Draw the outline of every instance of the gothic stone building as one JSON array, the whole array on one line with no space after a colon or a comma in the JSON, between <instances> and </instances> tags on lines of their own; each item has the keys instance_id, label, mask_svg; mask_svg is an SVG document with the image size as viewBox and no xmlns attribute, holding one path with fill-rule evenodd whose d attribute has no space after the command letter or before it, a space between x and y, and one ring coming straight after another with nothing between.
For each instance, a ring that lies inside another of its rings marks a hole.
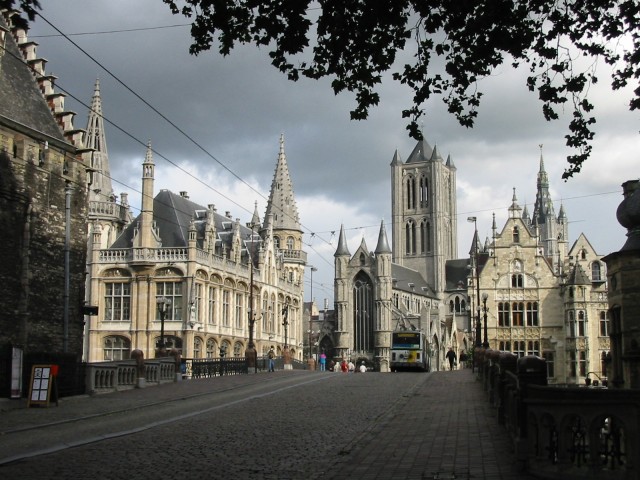
<instances>
[{"instance_id":1,"label":"gothic stone building","mask_svg":"<svg viewBox=\"0 0 640 480\"><path fill-rule=\"evenodd\" d=\"M477 251L479 290L475 283L475 272L470 278L468 295L480 304L483 324L485 303L482 297L486 297L488 341L489 348L512 352L518 355L536 355L546 358L549 382L561 384L582 384L590 371L602 378L606 377L610 346L605 264L582 233L570 248L568 242L568 219L563 205L556 216L550 196L548 179L541 156L537 182L537 191L533 215L529 216L528 209L520 207L514 192L507 220L501 230L497 228L494 215L491 238L480 247L476 233L472 254Z\"/></svg>"},{"instance_id":2,"label":"gothic stone building","mask_svg":"<svg viewBox=\"0 0 640 480\"><path fill-rule=\"evenodd\" d=\"M582 384L590 372L602 378L606 377L610 346L605 264L582 233L569 248L568 220L563 205L556 216L542 157L537 178L536 199L532 216L520 207L514 194L504 228L499 232L494 218L491 237L482 246L476 230L468 258L457 259L456 169L450 157L443 161L437 149L423 140L417 144L405 163L396 152L391 163L393 248L389 249L383 225L376 250L370 254L364 242L352 257L349 253L343 231L335 255L335 290L339 355L373 357L382 372L388 362L391 332L407 321L428 335L432 369L440 368L446 350L450 345L459 355L478 342L489 344L489 348L510 351L519 355L538 355L547 358L549 382ZM487 337L482 330L479 339L474 336L479 317L483 325L486 312ZM401 281L411 277L410 285Z\"/></svg>"},{"instance_id":3,"label":"gothic stone building","mask_svg":"<svg viewBox=\"0 0 640 480\"><path fill-rule=\"evenodd\" d=\"M99 315L88 318L86 333L86 357L88 361L114 360L128 357L132 349L141 349L146 358L153 357L160 347L163 332L165 348L178 348L186 358L218 357L221 348L230 356L244 356L248 345L250 320L255 322L255 341L258 354L265 354L272 345L280 354L288 344L293 358L302 359L302 350L296 347L302 343L303 277L306 255L302 248L302 233L284 149L284 140L281 136L279 154L263 223L256 210L250 222L243 224L229 214L220 215L213 204L202 206L191 201L186 192L175 193L163 189L154 197L154 162L150 144L142 168L142 212L111 242L102 238L107 224L109 234L117 230L124 213L112 214L116 209L101 207L108 214L101 217L97 208L91 210L94 216L88 262L89 276L88 301L98 307ZM157 299L169 300L164 322ZM103 154L101 166L106 169L108 162ZM110 186L103 182L101 188L110 191Z\"/></svg>"},{"instance_id":4,"label":"gothic stone building","mask_svg":"<svg viewBox=\"0 0 640 480\"><path fill-rule=\"evenodd\" d=\"M385 227L381 224L377 246L372 254L363 241L352 257L347 247L343 228L335 255L335 290L337 323L336 340L340 357L366 357L371 359L380 371L389 371L391 334L396 329L409 327L424 331L428 342L432 369L440 368L446 349L454 343L466 344L463 330L458 326L455 316L446 318L445 307L451 295L447 293L446 264L457 256L457 242L456 169L450 157L444 162L438 151L423 140L418 143L407 160L403 162L396 151L391 164L392 204L393 223L392 228L393 249L388 245Z\"/></svg>"},{"instance_id":5,"label":"gothic stone building","mask_svg":"<svg viewBox=\"0 0 640 480\"><path fill-rule=\"evenodd\" d=\"M0 251L0 282L4 289L0 304L0 355L11 358L18 348L26 357L36 355L53 360L56 355L74 362L81 358L82 348L84 282L86 251L86 172L83 156L82 131L73 127L74 112L65 111L63 95L54 91L54 77L45 73L45 60L37 56L36 43L28 40L26 30L14 26L16 12L2 11L0 15L0 147L0 224L3 234L3 245ZM3 370L0 374L0 389L5 393L8 383Z\"/></svg>"}]
</instances>

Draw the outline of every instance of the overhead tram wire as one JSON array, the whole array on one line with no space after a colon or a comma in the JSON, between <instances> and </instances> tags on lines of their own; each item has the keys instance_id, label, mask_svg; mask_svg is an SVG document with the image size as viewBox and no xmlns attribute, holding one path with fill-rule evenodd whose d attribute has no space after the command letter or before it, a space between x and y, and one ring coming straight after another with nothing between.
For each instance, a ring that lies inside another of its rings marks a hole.
<instances>
[{"instance_id":1,"label":"overhead tram wire","mask_svg":"<svg viewBox=\"0 0 640 480\"><path fill-rule=\"evenodd\" d=\"M220 165L237 179L265 200L269 199L214 156L194 139L177 125L148 102L126 84L90 54L44 17L39 11L35 13L52 28L90 59L116 81L175 129L196 146L210 158ZM215 191L214 189L189 173L194 178L196 178L199 182ZM321 237L317 237L321 240L330 245L328 241ZM303 227L310 231L305 225L301 223ZM283 214L288 216L287 212L281 212ZM241 207L245 210L250 213L248 209ZM175 163L171 162L174 166L178 166ZM165 157L161 157L168 161ZM234 204L238 205L234 200Z\"/></svg>"}]
</instances>

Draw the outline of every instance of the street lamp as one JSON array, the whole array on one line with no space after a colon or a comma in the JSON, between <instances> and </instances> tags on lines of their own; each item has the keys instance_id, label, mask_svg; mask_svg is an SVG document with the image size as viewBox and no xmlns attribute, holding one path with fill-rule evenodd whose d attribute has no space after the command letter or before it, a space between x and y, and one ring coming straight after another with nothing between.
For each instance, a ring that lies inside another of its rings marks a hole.
<instances>
[{"instance_id":1,"label":"street lamp","mask_svg":"<svg viewBox=\"0 0 640 480\"><path fill-rule=\"evenodd\" d=\"M251 244L247 243L247 250L250 267L250 288L249 299L248 318L249 336L247 348L245 353L247 360L247 367L249 370L252 366L257 374L257 352L254 343L254 329L256 318L254 311L254 265L251 250L253 248L255 223L251 223L251 236L250 240Z\"/></svg>"},{"instance_id":2,"label":"street lamp","mask_svg":"<svg viewBox=\"0 0 640 480\"><path fill-rule=\"evenodd\" d=\"M315 267L309 264L311 279L310 297L311 303L310 301L309 322L309 334L310 332L309 341L309 358L312 358L311 330L313 325L313 308L314 304L313 293L313 273L318 269Z\"/></svg>"},{"instance_id":3,"label":"street lamp","mask_svg":"<svg viewBox=\"0 0 640 480\"><path fill-rule=\"evenodd\" d=\"M158 346L158 350L163 356L165 351L164 330L164 324L166 315L171 305L171 300L165 297L158 297L156 301L161 323L161 334L160 341Z\"/></svg>"},{"instance_id":4,"label":"street lamp","mask_svg":"<svg viewBox=\"0 0 640 480\"><path fill-rule=\"evenodd\" d=\"M475 279L477 300L476 303L477 308L476 327L476 332L475 347L482 347L481 334L480 305L480 288L479 281L478 242L477 221L477 217L473 216L474 217L468 217L467 222L474 222L474 249L473 256L474 260L473 265L475 272Z\"/></svg>"},{"instance_id":5,"label":"street lamp","mask_svg":"<svg viewBox=\"0 0 640 480\"><path fill-rule=\"evenodd\" d=\"M486 349L490 348L489 347L488 336L487 317L488 309L486 305L487 303L488 295L485 291L482 295L483 308L484 330L484 338L483 347Z\"/></svg>"}]
</instances>

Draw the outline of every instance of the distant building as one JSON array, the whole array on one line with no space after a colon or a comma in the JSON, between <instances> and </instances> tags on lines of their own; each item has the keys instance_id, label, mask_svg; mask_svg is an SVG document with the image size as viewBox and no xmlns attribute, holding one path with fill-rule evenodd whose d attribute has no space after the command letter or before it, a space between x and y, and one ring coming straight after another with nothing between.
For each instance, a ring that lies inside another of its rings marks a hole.
<instances>
[{"instance_id":1,"label":"distant building","mask_svg":"<svg viewBox=\"0 0 640 480\"><path fill-rule=\"evenodd\" d=\"M265 354L273 344L280 355L287 344L293 358L302 360L303 274L307 255L302 249L302 232L282 138L277 163L263 223L256 209L250 221L243 224L229 213L220 215L213 204L202 206L190 200L187 192L174 193L164 189L154 195L155 165L150 144L142 166L142 207L140 215L128 224L112 243L102 239L105 223L111 232L119 228L119 222L126 216L122 210L105 210L109 213L102 217L94 210L89 260L89 278L88 301L98 308L99 314L87 320L87 360L91 362L127 358L133 349L141 349L146 358L153 357L161 347L163 331L165 349L177 348L186 358L203 358L218 357L222 348L228 356L244 356L248 345L250 320L255 322L254 338L258 355ZM169 300L163 323L158 299Z\"/></svg>"},{"instance_id":2,"label":"distant building","mask_svg":"<svg viewBox=\"0 0 640 480\"><path fill-rule=\"evenodd\" d=\"M483 327L485 304L487 309L487 327L489 348L512 352L518 355L535 355L544 357L547 361L549 383L583 384L588 373L593 372L602 378L607 375L604 359L608 356L610 348L605 264L582 233L568 249L568 220L563 205L556 216L549 193L547 174L541 156L533 215L529 218L528 209L520 207L514 192L507 220L501 230L497 228L494 215L491 238L481 246L476 235L471 251L472 257L477 250L480 300L472 298L478 295L473 274L470 278L469 295L477 306L480 302Z\"/></svg>"},{"instance_id":3,"label":"distant building","mask_svg":"<svg viewBox=\"0 0 640 480\"><path fill-rule=\"evenodd\" d=\"M400 329L417 329L425 333L432 369L440 369L447 347L453 343L465 345L464 333L453 318L445 319L444 305L447 262L457 257L457 242L456 169L450 157L444 162L438 151L423 140L418 143L405 163L396 152L391 163L393 234L393 249L389 246L384 225L380 227L378 242L374 252L370 253L364 240L354 254L350 256L343 228L335 255L335 295L337 321L335 334L338 356L368 358L382 372L390 370L391 332Z\"/></svg>"},{"instance_id":4,"label":"distant building","mask_svg":"<svg viewBox=\"0 0 640 480\"><path fill-rule=\"evenodd\" d=\"M4 240L0 252L0 282L4 289L0 301L0 355L6 360L17 350L20 357L59 363L62 356L71 362L80 361L82 350L84 283L86 253L87 175L83 158L82 131L73 127L74 113L64 109L64 95L54 90L54 77L45 73L46 60L37 56L37 43L28 40L26 31L13 25L15 12L3 10L0 14L0 136L0 226ZM0 374L0 393L4 394L9 386L3 368Z\"/></svg>"},{"instance_id":5,"label":"distant building","mask_svg":"<svg viewBox=\"0 0 640 480\"><path fill-rule=\"evenodd\" d=\"M384 224L380 229L378 244L374 252L369 252L364 239L354 255L349 254L343 228L335 255L335 291L337 320L334 335L338 356L369 357L382 372L388 369L391 331L408 327L419 329L428 336L431 369L441 369L446 349L451 346L458 356L478 344L520 355L539 355L547 359L549 382L581 384L590 373L603 378L607 376L607 365L610 358L609 321L605 264L583 234L569 247L568 219L563 205L556 216L542 157L537 178L536 199L532 215L519 206L514 192L506 223L499 232L494 218L491 238L482 243L475 231L468 258L457 259L456 169L451 158L444 160L436 149L423 140L417 144L405 163L396 151L391 164L393 249L388 246ZM479 318L481 327L478 339L476 334Z\"/></svg>"}]
</instances>

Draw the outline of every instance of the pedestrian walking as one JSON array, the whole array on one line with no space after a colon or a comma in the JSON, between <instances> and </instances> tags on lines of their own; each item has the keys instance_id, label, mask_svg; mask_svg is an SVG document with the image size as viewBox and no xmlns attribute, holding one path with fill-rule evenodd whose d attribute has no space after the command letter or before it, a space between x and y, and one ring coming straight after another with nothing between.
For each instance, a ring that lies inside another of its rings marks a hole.
<instances>
[{"instance_id":1,"label":"pedestrian walking","mask_svg":"<svg viewBox=\"0 0 640 480\"><path fill-rule=\"evenodd\" d=\"M323 350L320 356L320 371L324 372L325 370L326 372L326 363L327 357Z\"/></svg>"},{"instance_id":2,"label":"pedestrian walking","mask_svg":"<svg viewBox=\"0 0 640 480\"><path fill-rule=\"evenodd\" d=\"M272 345L267 355L269 364L268 371L270 372L274 372L275 370L275 353L274 348Z\"/></svg>"},{"instance_id":3,"label":"pedestrian walking","mask_svg":"<svg viewBox=\"0 0 640 480\"><path fill-rule=\"evenodd\" d=\"M448 353L447 351L446 357L449 362L450 368L450 370L453 370L457 358L455 353L451 347L450 347Z\"/></svg>"},{"instance_id":4,"label":"pedestrian walking","mask_svg":"<svg viewBox=\"0 0 640 480\"><path fill-rule=\"evenodd\" d=\"M366 366L364 361L363 360L359 368L360 373L365 373L367 370Z\"/></svg>"},{"instance_id":5,"label":"pedestrian walking","mask_svg":"<svg viewBox=\"0 0 640 480\"><path fill-rule=\"evenodd\" d=\"M349 372L354 373L355 371L355 366L353 362L349 361L348 364L348 368Z\"/></svg>"},{"instance_id":6,"label":"pedestrian walking","mask_svg":"<svg viewBox=\"0 0 640 480\"><path fill-rule=\"evenodd\" d=\"M463 351L460 356L460 360L462 367L462 368L466 368L466 363L468 359L468 357L465 351Z\"/></svg>"}]
</instances>

